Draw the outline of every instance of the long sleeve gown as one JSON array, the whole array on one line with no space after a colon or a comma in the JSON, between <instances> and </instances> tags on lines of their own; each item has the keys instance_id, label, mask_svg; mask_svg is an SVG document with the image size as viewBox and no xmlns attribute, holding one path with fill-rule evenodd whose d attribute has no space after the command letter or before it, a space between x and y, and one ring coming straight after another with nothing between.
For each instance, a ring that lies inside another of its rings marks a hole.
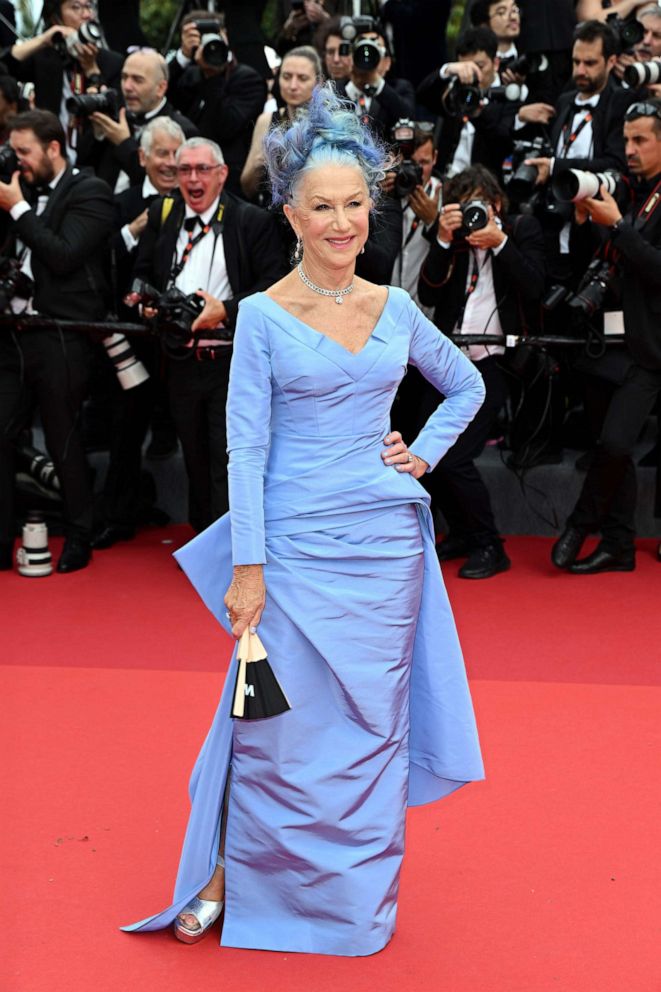
<instances>
[{"instance_id":1,"label":"long sleeve gown","mask_svg":"<svg viewBox=\"0 0 661 992\"><path fill-rule=\"evenodd\" d=\"M229 630L223 602L234 564L263 563L268 600L259 629L272 667L292 706L285 714L257 721L234 721L229 717L237 664L234 654L216 715L194 768L190 784L191 812L171 907L126 929L151 930L167 926L212 875L216 861L223 796L231 765L225 848L226 898L221 943L226 946L362 956L381 950L394 932L407 806L431 802L484 773L462 655L435 551L428 494L413 476L384 464L380 457L394 395L410 362L446 397L410 448L433 468L475 414L484 396L481 377L469 360L421 313L404 291L391 287L383 312L363 349L356 354L297 319L263 292L242 300L236 332L228 404L230 512L178 552L178 560L219 622Z\"/></svg>"}]
</instances>

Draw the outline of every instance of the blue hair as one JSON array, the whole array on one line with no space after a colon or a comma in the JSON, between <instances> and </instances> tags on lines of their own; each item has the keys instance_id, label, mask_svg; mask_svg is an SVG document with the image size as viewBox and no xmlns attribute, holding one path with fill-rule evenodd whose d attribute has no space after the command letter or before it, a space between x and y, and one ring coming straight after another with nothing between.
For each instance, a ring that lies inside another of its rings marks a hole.
<instances>
[{"instance_id":1,"label":"blue hair","mask_svg":"<svg viewBox=\"0 0 661 992\"><path fill-rule=\"evenodd\" d=\"M294 123L286 127L276 127L268 132L264 140L264 149L273 205L292 201L297 183L305 172L319 165L336 164L358 167L363 175L370 195L375 202L380 192L379 186L392 159L385 147L335 93L332 83L317 86L307 107L300 111Z\"/></svg>"}]
</instances>

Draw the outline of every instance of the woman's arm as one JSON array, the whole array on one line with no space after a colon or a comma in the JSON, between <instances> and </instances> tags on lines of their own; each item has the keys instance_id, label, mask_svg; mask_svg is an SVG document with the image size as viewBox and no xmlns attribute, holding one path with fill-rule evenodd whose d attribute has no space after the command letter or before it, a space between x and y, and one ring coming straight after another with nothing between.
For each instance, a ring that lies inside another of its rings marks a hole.
<instances>
[{"instance_id":1,"label":"woman's arm","mask_svg":"<svg viewBox=\"0 0 661 992\"><path fill-rule=\"evenodd\" d=\"M224 600L230 616L233 635L238 638L248 625L257 625L266 602L263 569L266 559L263 494L266 462L270 441L271 395L271 365L268 335L261 311L246 299L241 305L236 327L227 404L227 428L229 457L228 474L234 576Z\"/></svg>"},{"instance_id":2,"label":"woman's arm","mask_svg":"<svg viewBox=\"0 0 661 992\"><path fill-rule=\"evenodd\" d=\"M249 199L254 199L259 191L260 184L265 174L265 159L263 149L263 139L270 125L273 115L271 111L260 114L256 122L252 137L251 146L241 174L240 181L243 192Z\"/></svg>"},{"instance_id":3,"label":"woman's arm","mask_svg":"<svg viewBox=\"0 0 661 992\"><path fill-rule=\"evenodd\" d=\"M473 418L484 400L485 389L482 377L473 364L452 342L431 323L411 301L410 306L412 326L409 360L443 396L444 400L430 417L418 436L410 445L410 451L428 464L430 472L454 443Z\"/></svg>"}]
</instances>

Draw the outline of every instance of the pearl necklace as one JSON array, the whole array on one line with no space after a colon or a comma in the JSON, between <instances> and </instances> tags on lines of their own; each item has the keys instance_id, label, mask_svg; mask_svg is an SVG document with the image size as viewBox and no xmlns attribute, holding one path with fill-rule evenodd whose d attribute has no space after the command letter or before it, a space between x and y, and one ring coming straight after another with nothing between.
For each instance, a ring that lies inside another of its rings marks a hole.
<instances>
[{"instance_id":1,"label":"pearl necklace","mask_svg":"<svg viewBox=\"0 0 661 992\"><path fill-rule=\"evenodd\" d=\"M351 293L355 287L353 282L348 286L339 290L331 290L319 287L312 282L304 271L301 262L297 267L298 274L303 282L308 288L321 295L329 297L335 297L335 304L343 304L343 297Z\"/></svg>"}]
</instances>

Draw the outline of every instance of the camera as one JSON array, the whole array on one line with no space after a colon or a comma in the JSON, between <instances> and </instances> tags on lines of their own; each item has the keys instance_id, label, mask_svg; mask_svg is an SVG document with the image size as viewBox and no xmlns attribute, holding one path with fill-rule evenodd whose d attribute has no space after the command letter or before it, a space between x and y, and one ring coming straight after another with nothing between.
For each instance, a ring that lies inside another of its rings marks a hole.
<instances>
[{"instance_id":1,"label":"camera","mask_svg":"<svg viewBox=\"0 0 661 992\"><path fill-rule=\"evenodd\" d=\"M166 351L181 358L183 348L187 349L185 354L191 354L188 348L193 338L192 325L204 308L204 299L195 293L186 295L174 286L162 292L140 279L135 279L130 292L124 301L129 306L142 305L157 310L156 316L152 319ZM233 331L226 328L214 328L212 332L206 332L206 336L212 336L220 341L230 342L233 338Z\"/></svg>"},{"instance_id":2,"label":"camera","mask_svg":"<svg viewBox=\"0 0 661 992\"><path fill-rule=\"evenodd\" d=\"M643 25L637 20L634 10L630 14L623 18L613 13L607 17L606 22L616 35L621 51L628 51L632 49L643 40L645 32Z\"/></svg>"},{"instance_id":3,"label":"camera","mask_svg":"<svg viewBox=\"0 0 661 992\"><path fill-rule=\"evenodd\" d=\"M409 118L400 118L395 124L392 130L392 138L402 159L396 167L395 172L394 195L400 198L408 197L417 186L422 184L422 167L411 159L415 150L415 125Z\"/></svg>"},{"instance_id":4,"label":"camera","mask_svg":"<svg viewBox=\"0 0 661 992\"><path fill-rule=\"evenodd\" d=\"M90 20L82 22L77 30L73 33L65 36L60 33L54 34L52 41L53 46L63 58L76 59L76 46L90 44L98 48L105 47L102 27L98 22Z\"/></svg>"},{"instance_id":5,"label":"camera","mask_svg":"<svg viewBox=\"0 0 661 992\"><path fill-rule=\"evenodd\" d=\"M122 389L126 390L136 387L149 379L149 373L136 355L124 334L120 333L115 333L102 339L103 346L113 365L117 378Z\"/></svg>"},{"instance_id":6,"label":"camera","mask_svg":"<svg viewBox=\"0 0 661 992\"><path fill-rule=\"evenodd\" d=\"M489 205L484 201L476 199L460 204L463 221L462 227L458 229L457 234L460 237L466 237L472 233L480 230L486 227L489 222Z\"/></svg>"},{"instance_id":7,"label":"camera","mask_svg":"<svg viewBox=\"0 0 661 992\"><path fill-rule=\"evenodd\" d=\"M515 83L511 83L506 85L496 86L490 88L487 94L488 100L495 100L503 102L522 102L528 92L527 87Z\"/></svg>"},{"instance_id":8,"label":"camera","mask_svg":"<svg viewBox=\"0 0 661 992\"><path fill-rule=\"evenodd\" d=\"M546 71L549 65L548 59L546 55L542 53L527 53L511 59L502 60L500 67L500 74L508 70L519 76L526 77L533 74Z\"/></svg>"},{"instance_id":9,"label":"camera","mask_svg":"<svg viewBox=\"0 0 661 992\"><path fill-rule=\"evenodd\" d=\"M550 157L554 154L552 148L544 138L539 137L531 141L515 141L513 147L513 171L507 187L508 194L519 203L528 199L535 193L535 185L539 170L537 166L524 164L527 158L537 158Z\"/></svg>"},{"instance_id":10,"label":"camera","mask_svg":"<svg viewBox=\"0 0 661 992\"><path fill-rule=\"evenodd\" d=\"M553 310L564 301L576 316L587 319L603 308L608 291L618 294L618 271L616 265L598 258L594 258L588 267L575 293L573 293L566 287L558 285L552 287L542 303L543 308L548 311Z\"/></svg>"},{"instance_id":11,"label":"camera","mask_svg":"<svg viewBox=\"0 0 661 992\"><path fill-rule=\"evenodd\" d=\"M455 75L448 85L442 98L442 102L447 115L451 117L472 117L479 111L484 94L478 85L477 76L472 84L464 84Z\"/></svg>"},{"instance_id":12,"label":"camera","mask_svg":"<svg viewBox=\"0 0 661 992\"><path fill-rule=\"evenodd\" d=\"M94 94L72 95L66 99L66 108L68 112L78 117L86 117L98 111L114 118L118 117L120 102L119 94L114 89L108 89L102 92Z\"/></svg>"},{"instance_id":13,"label":"camera","mask_svg":"<svg viewBox=\"0 0 661 992\"><path fill-rule=\"evenodd\" d=\"M17 298L27 301L31 299L34 294L34 282L21 268L21 263L16 259L5 257L0 259L0 312L11 312L11 300Z\"/></svg>"},{"instance_id":14,"label":"camera","mask_svg":"<svg viewBox=\"0 0 661 992\"><path fill-rule=\"evenodd\" d=\"M9 183L15 171L20 168L18 159L13 149L10 145L6 144L0 148L0 181Z\"/></svg>"},{"instance_id":15,"label":"camera","mask_svg":"<svg viewBox=\"0 0 661 992\"><path fill-rule=\"evenodd\" d=\"M366 32L372 32L376 31L374 18L370 16L351 17L343 16L340 20L340 36L342 40L339 50L340 54L344 56L351 54L355 69L364 72L371 72L377 68L383 56L382 49L376 40L362 37Z\"/></svg>"},{"instance_id":16,"label":"camera","mask_svg":"<svg viewBox=\"0 0 661 992\"><path fill-rule=\"evenodd\" d=\"M601 186L604 185L611 195L615 193L617 185L621 177L619 173L612 171L608 171L601 173L596 173L580 170L570 169L559 173L553 177L551 186L554 195L561 203L578 202L586 198L599 196Z\"/></svg>"},{"instance_id":17,"label":"camera","mask_svg":"<svg viewBox=\"0 0 661 992\"><path fill-rule=\"evenodd\" d=\"M220 69L227 63L229 54L229 47L219 33L219 22L212 18L195 20L195 25L201 37L200 46L204 63L210 67Z\"/></svg>"},{"instance_id":18,"label":"camera","mask_svg":"<svg viewBox=\"0 0 661 992\"><path fill-rule=\"evenodd\" d=\"M658 84L661 80L661 60L653 60L644 62L636 62L626 67L624 71L623 77L628 86L635 88L642 86Z\"/></svg>"}]
</instances>

